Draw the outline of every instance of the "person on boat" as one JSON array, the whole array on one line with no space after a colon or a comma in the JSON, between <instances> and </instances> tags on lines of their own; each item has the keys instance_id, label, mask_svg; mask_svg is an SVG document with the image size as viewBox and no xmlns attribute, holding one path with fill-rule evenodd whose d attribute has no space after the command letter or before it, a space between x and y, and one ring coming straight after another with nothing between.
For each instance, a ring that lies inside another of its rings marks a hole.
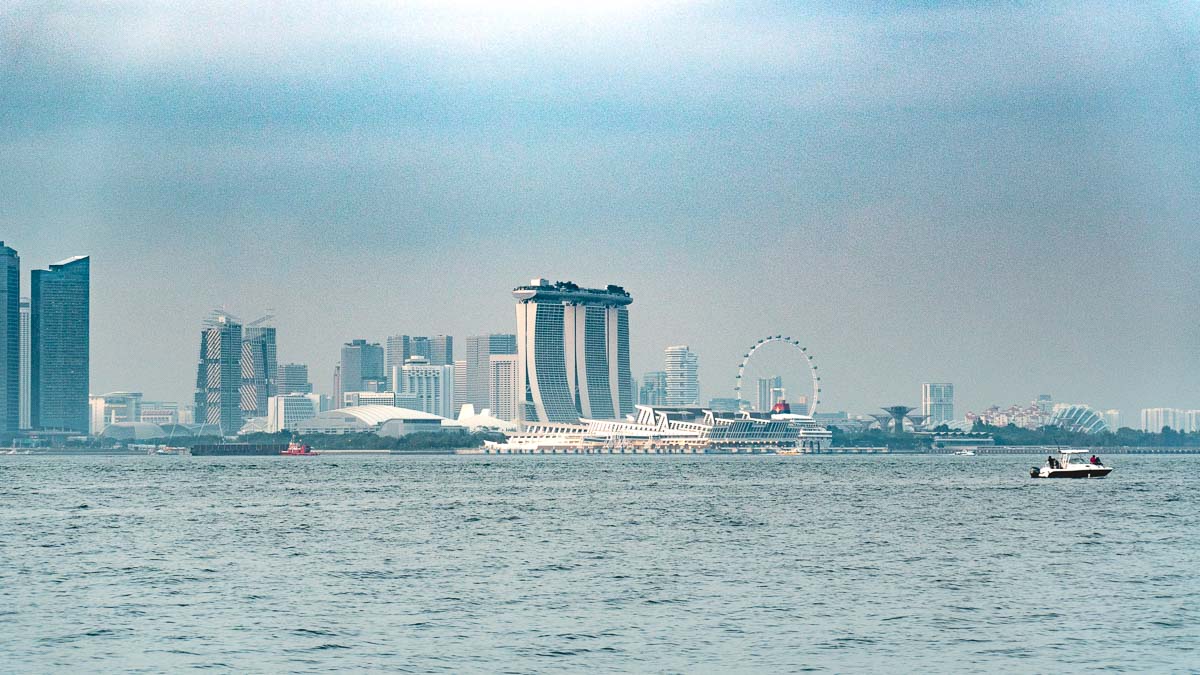
<instances>
[{"instance_id":1,"label":"person on boat","mask_svg":"<svg viewBox=\"0 0 1200 675\"><path fill-rule=\"evenodd\" d=\"M1092 464L1096 466L1102 466L1102 462L1100 458L1098 456L1094 455L1093 455L1091 459Z\"/></svg>"},{"instance_id":2,"label":"person on boat","mask_svg":"<svg viewBox=\"0 0 1200 675\"><path fill-rule=\"evenodd\" d=\"M1052 469L1056 469L1061 468L1057 460L1052 456L1048 456L1047 460L1048 466Z\"/></svg>"}]
</instances>

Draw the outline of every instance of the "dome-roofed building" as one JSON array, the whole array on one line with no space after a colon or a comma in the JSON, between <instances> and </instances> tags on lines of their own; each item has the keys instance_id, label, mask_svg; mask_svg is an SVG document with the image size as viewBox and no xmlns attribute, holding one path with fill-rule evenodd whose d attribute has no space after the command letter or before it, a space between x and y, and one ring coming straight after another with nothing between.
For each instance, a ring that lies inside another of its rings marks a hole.
<instances>
[{"instance_id":1,"label":"dome-roofed building","mask_svg":"<svg viewBox=\"0 0 1200 675\"><path fill-rule=\"evenodd\" d=\"M296 424L295 433L332 434L375 433L381 436L398 437L414 432L431 431L459 431L465 429L451 420L425 412L385 405L366 405L342 408L323 412L312 418Z\"/></svg>"},{"instance_id":2,"label":"dome-roofed building","mask_svg":"<svg viewBox=\"0 0 1200 675\"><path fill-rule=\"evenodd\" d=\"M108 425L102 430L101 436L109 439L123 441L136 441L165 438L167 435L163 428L157 424L146 422L117 422Z\"/></svg>"},{"instance_id":3,"label":"dome-roofed building","mask_svg":"<svg viewBox=\"0 0 1200 675\"><path fill-rule=\"evenodd\" d=\"M1086 405L1076 404L1056 404L1050 419L1051 425L1060 427L1073 432L1094 433L1108 432L1109 429L1101 414Z\"/></svg>"}]
</instances>

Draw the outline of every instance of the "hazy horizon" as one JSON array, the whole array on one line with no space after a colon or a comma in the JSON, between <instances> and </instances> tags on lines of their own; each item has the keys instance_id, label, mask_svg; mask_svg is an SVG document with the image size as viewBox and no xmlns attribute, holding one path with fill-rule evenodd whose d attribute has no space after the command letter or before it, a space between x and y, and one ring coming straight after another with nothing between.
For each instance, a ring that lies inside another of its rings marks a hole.
<instances>
[{"instance_id":1,"label":"hazy horizon","mask_svg":"<svg viewBox=\"0 0 1200 675\"><path fill-rule=\"evenodd\" d=\"M248 321L273 309L281 362L306 362L316 389L329 392L339 346L354 338L515 331L512 288L535 277L624 286L633 296L630 317L634 376L662 368L663 347L687 343L699 354L702 399L730 395L740 355L759 338L780 333L803 339L821 363L825 411L868 412L892 402L918 405L921 381L954 382L957 414L1049 393L1058 401L1121 409L1125 425L1135 426L1140 407L1200 407L1200 5L1065 3L1048 6L929 4L925 6L751 3L730 9L704 3L622 2L580 7L531 2L502 5L461 1L326 7L296 3L16 3L0 11L0 236L21 255L23 295L28 295L28 271L81 253L92 256L92 393L136 389L152 399L191 401L201 321L218 306Z\"/></svg>"}]
</instances>

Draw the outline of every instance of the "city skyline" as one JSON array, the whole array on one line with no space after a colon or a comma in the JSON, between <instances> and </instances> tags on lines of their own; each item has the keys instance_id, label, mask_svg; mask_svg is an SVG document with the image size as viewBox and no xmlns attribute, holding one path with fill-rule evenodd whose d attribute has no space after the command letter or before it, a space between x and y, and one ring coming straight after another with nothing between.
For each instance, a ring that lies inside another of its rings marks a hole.
<instances>
[{"instance_id":1,"label":"city skyline","mask_svg":"<svg viewBox=\"0 0 1200 675\"><path fill-rule=\"evenodd\" d=\"M619 283L640 298L630 346L633 371L658 370L662 348L686 342L704 358L701 400L732 395L732 369L747 343L777 332L804 337L827 373L822 409L870 410L882 400L920 404L913 382L957 382L956 405L965 411L1045 392L1107 408L1190 407L1200 363L1194 305L1200 254L1200 162L1190 48L1200 31L1194 7L1139 9L1116 4L896 7L627 5L538 15L503 5L466 9L453 3L351 10L316 25L302 12L273 15L233 4L215 10L127 3L105 10L22 5L0 35L21 57L4 60L0 233L21 254L23 274L79 252L93 256L93 391L141 390L158 399L187 400L196 321L216 305L245 316L276 309L282 359L308 363L317 390L329 391L338 346L356 336L506 333L513 330L505 289L533 276ZM157 25L154 40L130 31Z\"/></svg>"},{"instance_id":2,"label":"city skyline","mask_svg":"<svg viewBox=\"0 0 1200 675\"><path fill-rule=\"evenodd\" d=\"M1099 411L1115 409L1121 411L1124 416L1122 426L1141 427L1134 419L1139 411L1149 408L1172 407L1186 409L1195 405L1194 399L1185 398L1180 402L1173 405L1162 405L1161 397L1152 399L1148 401L1134 402L1127 406L1115 406L1105 400L1099 400L1086 394L1072 398L1092 406ZM700 383L700 403L705 406L710 398L726 398L727 392L720 391L717 387L706 387L703 378ZM1017 400L1020 395L1015 394L1006 399L992 400L976 403L974 409L969 405L964 405L962 410L977 409L981 410L993 406L1002 405L1005 401ZM844 410L853 414L861 414L866 411L873 410L869 402L864 408L860 410L850 406L824 404L820 407L823 411ZM321 378L317 377L312 386L316 392L333 394L333 383L332 376L327 384L318 384ZM97 391L118 391L124 389L139 389L138 383L132 382L130 387L121 388L115 387L107 389L93 386L91 394L97 395ZM190 401L194 396L186 395L173 399L169 396L156 395L151 398L184 402ZM272 335L272 347L274 347L273 336L277 317L271 316L266 328ZM449 334L436 333L438 338L448 340L454 337ZM1057 384L1046 385L1059 391L1064 389ZM389 335L378 339L382 342L397 335ZM917 395L911 398L919 403L921 401L919 391ZM24 294L28 289L23 285L20 293ZM459 396L456 406L464 402ZM461 339L465 342L470 336L464 335ZM371 343L374 338L366 338L367 343ZM660 369L662 359L660 355L660 364L654 364ZM272 361L276 361L277 357L272 353ZM332 365L337 365L338 361L334 359ZM81 259L89 256L76 256ZM961 413L956 419L961 419ZM913 383L915 387L920 383ZM898 391L902 387L895 387ZM193 361L192 368L196 367ZM196 393L193 387L192 394Z\"/></svg>"}]
</instances>

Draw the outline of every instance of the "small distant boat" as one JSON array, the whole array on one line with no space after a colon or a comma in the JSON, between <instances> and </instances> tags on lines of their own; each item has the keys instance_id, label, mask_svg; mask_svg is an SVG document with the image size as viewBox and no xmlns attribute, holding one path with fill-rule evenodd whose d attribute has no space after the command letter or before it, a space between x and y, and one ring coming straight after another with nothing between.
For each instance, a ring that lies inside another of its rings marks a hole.
<instances>
[{"instance_id":1,"label":"small distant boat","mask_svg":"<svg viewBox=\"0 0 1200 675\"><path fill-rule=\"evenodd\" d=\"M789 456L797 456L802 453L798 450L793 448L791 449L780 449L775 452L776 455Z\"/></svg>"},{"instance_id":2,"label":"small distant boat","mask_svg":"<svg viewBox=\"0 0 1200 675\"><path fill-rule=\"evenodd\" d=\"M976 451L969 449L962 449L952 453L957 456L976 456Z\"/></svg>"},{"instance_id":3,"label":"small distant boat","mask_svg":"<svg viewBox=\"0 0 1200 675\"><path fill-rule=\"evenodd\" d=\"M280 452L281 455L290 456L315 456L319 453L313 452L308 445L297 442L290 442L287 449Z\"/></svg>"},{"instance_id":4,"label":"small distant boat","mask_svg":"<svg viewBox=\"0 0 1200 675\"><path fill-rule=\"evenodd\" d=\"M1097 457L1095 463L1082 457L1090 451L1085 450L1061 450L1057 459L1051 456L1043 467L1032 467L1029 475L1033 478L1100 478L1108 475L1113 469L1102 464Z\"/></svg>"}]
</instances>

